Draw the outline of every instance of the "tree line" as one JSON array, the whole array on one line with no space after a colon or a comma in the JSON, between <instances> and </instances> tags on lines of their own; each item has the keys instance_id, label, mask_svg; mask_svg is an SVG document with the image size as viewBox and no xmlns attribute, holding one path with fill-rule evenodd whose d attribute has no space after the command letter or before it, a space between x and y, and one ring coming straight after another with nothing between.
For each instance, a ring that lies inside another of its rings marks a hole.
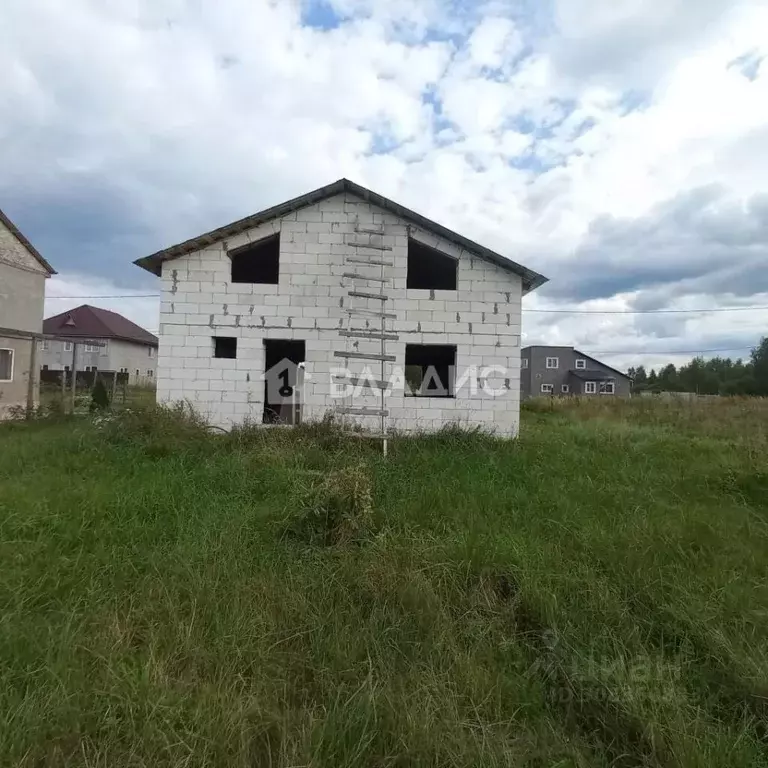
<instances>
[{"instance_id":1,"label":"tree line","mask_svg":"<svg viewBox=\"0 0 768 768\"><path fill-rule=\"evenodd\" d=\"M628 373L633 382L632 387L633 392L694 392L699 394L740 395L768 396L768 337L764 337L752 351L749 360L716 357L706 360L702 357L696 357L689 363L678 368L673 364L669 364L658 370L652 368L649 372L642 365L628 369Z\"/></svg>"}]
</instances>

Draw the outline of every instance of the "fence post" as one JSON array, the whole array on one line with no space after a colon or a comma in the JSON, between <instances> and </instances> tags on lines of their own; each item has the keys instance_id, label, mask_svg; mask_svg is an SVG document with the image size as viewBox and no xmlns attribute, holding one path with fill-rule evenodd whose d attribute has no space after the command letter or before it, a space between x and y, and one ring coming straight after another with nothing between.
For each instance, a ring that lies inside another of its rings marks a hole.
<instances>
[{"instance_id":1,"label":"fence post","mask_svg":"<svg viewBox=\"0 0 768 768\"><path fill-rule=\"evenodd\" d=\"M76 388L76 379L77 369L76 365L77 359L77 351L78 343L73 340L71 375L72 375L71 386L71 413L75 414Z\"/></svg>"},{"instance_id":2,"label":"fence post","mask_svg":"<svg viewBox=\"0 0 768 768\"><path fill-rule=\"evenodd\" d=\"M61 400L62 414L66 413L66 390L67 372L64 367L62 367L61 378Z\"/></svg>"},{"instance_id":3,"label":"fence post","mask_svg":"<svg viewBox=\"0 0 768 768\"><path fill-rule=\"evenodd\" d=\"M112 389L110 401L110 405L114 405L115 398L117 386L117 379L118 375L116 370L113 373L112 385Z\"/></svg>"},{"instance_id":4,"label":"fence post","mask_svg":"<svg viewBox=\"0 0 768 768\"><path fill-rule=\"evenodd\" d=\"M38 340L36 336L31 336L31 343L30 362L29 366L26 411L26 417L28 420L32 418L34 410L34 405L35 383L37 375L36 366L37 368L37 350Z\"/></svg>"}]
</instances>

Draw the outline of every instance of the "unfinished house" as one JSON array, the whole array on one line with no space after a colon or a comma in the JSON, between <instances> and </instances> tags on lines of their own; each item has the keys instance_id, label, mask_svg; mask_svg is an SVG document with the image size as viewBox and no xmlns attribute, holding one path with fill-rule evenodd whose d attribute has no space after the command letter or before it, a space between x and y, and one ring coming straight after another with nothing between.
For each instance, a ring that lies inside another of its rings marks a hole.
<instances>
[{"instance_id":1,"label":"unfinished house","mask_svg":"<svg viewBox=\"0 0 768 768\"><path fill-rule=\"evenodd\" d=\"M384 197L344 179L330 185L136 261L138 265L163 279L157 383L160 402L187 401L217 426L227 427L240 422L285 423L322 419L328 414L348 426L376 433L430 431L455 423L516 436L519 421L521 296L545 282L544 277Z\"/></svg>"}]
</instances>

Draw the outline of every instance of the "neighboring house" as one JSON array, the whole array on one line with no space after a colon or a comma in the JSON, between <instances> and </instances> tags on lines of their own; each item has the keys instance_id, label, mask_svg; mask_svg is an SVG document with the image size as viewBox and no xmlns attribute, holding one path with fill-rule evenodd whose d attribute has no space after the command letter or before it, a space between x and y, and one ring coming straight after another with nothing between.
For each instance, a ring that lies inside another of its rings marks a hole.
<instances>
[{"instance_id":1,"label":"neighboring house","mask_svg":"<svg viewBox=\"0 0 768 768\"><path fill-rule=\"evenodd\" d=\"M535 346L523 347L521 354L521 389L523 397L550 395L571 395L588 396L593 395L630 397L631 380L629 376L571 347Z\"/></svg>"},{"instance_id":2,"label":"neighboring house","mask_svg":"<svg viewBox=\"0 0 768 768\"><path fill-rule=\"evenodd\" d=\"M476 425L512 436L518 431L521 297L545 282L546 278L383 197L345 179L142 259L135 263L162 278L158 400L190 402L214 424L226 426L246 420L259 422L299 420L317 420L331 412L345 423L372 429L435 430L449 423ZM475 389L466 377L475 365L481 384Z\"/></svg>"},{"instance_id":3,"label":"neighboring house","mask_svg":"<svg viewBox=\"0 0 768 768\"><path fill-rule=\"evenodd\" d=\"M43 332L60 337L56 340L45 340L40 343L39 361L41 368L54 371L71 370L73 362L73 349L77 342L76 370L83 371L121 372L130 374L128 380L130 384L153 382L156 374L158 338L118 313L87 305L83 305L45 320L43 324Z\"/></svg>"},{"instance_id":4,"label":"neighboring house","mask_svg":"<svg viewBox=\"0 0 768 768\"><path fill-rule=\"evenodd\" d=\"M29 389L30 374L33 378L33 398L37 402L38 386L36 371L30 371L33 345L32 334L41 334L43 321L45 288L45 282L55 271L4 213L0 210L0 418L8 414L9 409L26 405Z\"/></svg>"}]
</instances>

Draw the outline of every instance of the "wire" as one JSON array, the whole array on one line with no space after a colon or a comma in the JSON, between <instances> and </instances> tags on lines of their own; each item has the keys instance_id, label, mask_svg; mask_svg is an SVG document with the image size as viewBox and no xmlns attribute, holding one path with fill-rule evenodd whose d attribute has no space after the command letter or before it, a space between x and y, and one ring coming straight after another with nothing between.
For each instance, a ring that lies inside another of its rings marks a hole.
<instances>
[{"instance_id":1,"label":"wire","mask_svg":"<svg viewBox=\"0 0 768 768\"><path fill-rule=\"evenodd\" d=\"M729 348L721 348L697 350L673 350L651 351L645 352L628 350L622 351L599 351L590 353L594 355L653 355L704 354L718 352L726 352L752 350L754 345L750 346Z\"/></svg>"},{"instance_id":2,"label":"wire","mask_svg":"<svg viewBox=\"0 0 768 768\"><path fill-rule=\"evenodd\" d=\"M732 307L685 309L622 310L590 310L568 309L545 309L523 308L521 312L538 313L546 313L594 315L623 315L646 314L693 313L752 311L768 310L768 306L752 306L748 307ZM70 296L47 296L46 300L108 299L127 298L135 299L140 298L147 299L152 298L159 299L161 294L114 294L110 295Z\"/></svg>"},{"instance_id":3,"label":"wire","mask_svg":"<svg viewBox=\"0 0 768 768\"><path fill-rule=\"evenodd\" d=\"M115 294L113 295L103 295L81 296L45 296L46 300L66 300L89 299L104 299L127 298L160 298L160 294Z\"/></svg>"},{"instance_id":4,"label":"wire","mask_svg":"<svg viewBox=\"0 0 768 768\"><path fill-rule=\"evenodd\" d=\"M666 309L644 310L579 310L557 309L533 309L523 308L522 312L543 313L586 314L648 314L671 313L699 313L720 312L743 311L768 310L768 306L754 306L752 307L731 307L700 309Z\"/></svg>"}]
</instances>

